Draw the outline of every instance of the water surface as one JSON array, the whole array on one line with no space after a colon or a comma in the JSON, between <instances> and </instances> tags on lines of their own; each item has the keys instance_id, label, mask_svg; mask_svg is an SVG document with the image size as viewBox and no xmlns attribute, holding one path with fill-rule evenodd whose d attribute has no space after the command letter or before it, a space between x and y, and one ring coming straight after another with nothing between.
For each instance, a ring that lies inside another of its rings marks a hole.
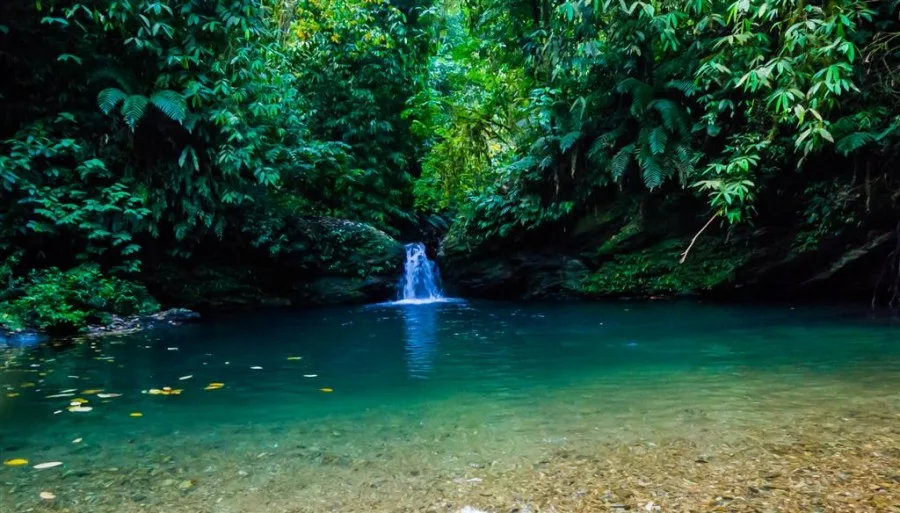
<instances>
[{"instance_id":1,"label":"water surface","mask_svg":"<svg viewBox=\"0 0 900 513\"><path fill-rule=\"evenodd\" d=\"M803 427L870 416L894 418L900 410L900 346L893 323L839 308L733 307L689 303L513 304L445 301L423 304L413 302L311 311L282 310L245 314L208 323L6 353L0 373L0 460L24 458L29 465L0 468L0 512L65 505L72 511L219 511L414 511L420 508L394 502L401 496L411 504L442 504L445 511L459 505L439 502L467 487L484 487L475 498L508 492L490 486L567 453L590 455L607 448L686 443L699 459L726 444L788 443ZM68 411L72 399L85 399L90 411ZM34 470L32 464L62 461L55 469ZM166 387L182 391L176 395L148 393ZM39 499L39 491L50 491L58 497L51 501ZM96 391L123 395L102 400Z\"/></svg>"}]
</instances>

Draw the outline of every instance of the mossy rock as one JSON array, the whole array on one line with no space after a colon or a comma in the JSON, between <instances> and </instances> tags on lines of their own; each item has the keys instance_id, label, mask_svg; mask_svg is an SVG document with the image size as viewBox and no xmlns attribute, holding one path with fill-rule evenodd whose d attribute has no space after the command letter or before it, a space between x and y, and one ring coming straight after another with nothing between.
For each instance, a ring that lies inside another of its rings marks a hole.
<instances>
[{"instance_id":1,"label":"mossy rock","mask_svg":"<svg viewBox=\"0 0 900 513\"><path fill-rule=\"evenodd\" d=\"M711 291L732 285L737 270L746 262L748 255L716 238L704 241L694 248L684 263L680 263L681 254L689 243L689 239L674 238L665 240L640 250L613 255L599 266L585 282L585 293L594 296L632 296L692 294Z\"/></svg>"},{"instance_id":2,"label":"mossy rock","mask_svg":"<svg viewBox=\"0 0 900 513\"><path fill-rule=\"evenodd\" d=\"M294 302L315 305L349 304L382 301L393 297L402 271L405 251L403 245L384 232L368 224L326 217L294 219L289 234L290 242L278 260L279 265L284 268L291 285L290 297Z\"/></svg>"}]
</instances>

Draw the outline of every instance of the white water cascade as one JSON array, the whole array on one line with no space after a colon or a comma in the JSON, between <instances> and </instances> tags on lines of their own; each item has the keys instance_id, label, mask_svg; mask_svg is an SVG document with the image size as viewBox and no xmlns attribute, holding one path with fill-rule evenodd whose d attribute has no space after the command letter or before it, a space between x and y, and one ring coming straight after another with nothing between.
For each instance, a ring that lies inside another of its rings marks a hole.
<instances>
[{"instance_id":1,"label":"white water cascade","mask_svg":"<svg viewBox=\"0 0 900 513\"><path fill-rule=\"evenodd\" d=\"M400 284L399 299L403 302L432 302L444 300L441 289L440 276L436 263L427 257L425 245L421 243L406 244L406 260L404 270L404 275Z\"/></svg>"}]
</instances>

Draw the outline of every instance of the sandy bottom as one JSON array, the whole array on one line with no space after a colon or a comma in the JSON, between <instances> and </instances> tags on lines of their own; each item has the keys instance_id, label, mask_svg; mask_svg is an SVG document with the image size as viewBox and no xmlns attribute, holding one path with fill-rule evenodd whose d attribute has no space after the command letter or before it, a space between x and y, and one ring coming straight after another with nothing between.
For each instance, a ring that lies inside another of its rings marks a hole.
<instances>
[{"instance_id":1,"label":"sandy bottom","mask_svg":"<svg viewBox=\"0 0 900 513\"><path fill-rule=\"evenodd\" d=\"M0 466L0 512L129 513L456 512L467 505L490 513L639 511L830 512L900 512L900 390L895 383L864 383L814 376L785 383L763 374L742 376L740 380L684 375L662 390L619 391L611 403L609 384L558 391L519 400L500 401L475 394L398 408L394 406L301 421L248 419L236 408L234 421L171 427L169 433L141 429L139 418L132 429L53 429L31 435L19 448L16 440L5 440L4 458L26 453L31 464L20 467ZM33 463L62 460L63 466L35 471ZM42 500L41 491L55 496Z\"/></svg>"}]
</instances>

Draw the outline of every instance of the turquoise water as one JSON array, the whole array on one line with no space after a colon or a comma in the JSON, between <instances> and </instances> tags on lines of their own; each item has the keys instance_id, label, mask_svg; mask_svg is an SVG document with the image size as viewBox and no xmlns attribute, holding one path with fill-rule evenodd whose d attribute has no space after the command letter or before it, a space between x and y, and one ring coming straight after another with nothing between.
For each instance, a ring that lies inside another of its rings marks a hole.
<instances>
[{"instance_id":1,"label":"turquoise water","mask_svg":"<svg viewBox=\"0 0 900 513\"><path fill-rule=\"evenodd\" d=\"M200 324L5 353L0 380L0 460L28 459L27 466L0 466L1 511L66 506L72 511L243 511L400 511L397 500L441 501L436 483L479 483L549 459L562 448L583 451L639 443L685 442L698 450L714 451L717 444L790 437L796 429L837 416L900 413L900 348L894 323L850 309L702 305L688 302L529 305L449 301L444 303L387 305L307 311L278 310L238 315ZM84 411L68 411L72 399L85 399ZM59 461L63 466L35 471L34 464ZM166 387L182 391L175 396L149 392ZM40 500L39 491L53 492L54 500Z\"/></svg>"}]
</instances>

